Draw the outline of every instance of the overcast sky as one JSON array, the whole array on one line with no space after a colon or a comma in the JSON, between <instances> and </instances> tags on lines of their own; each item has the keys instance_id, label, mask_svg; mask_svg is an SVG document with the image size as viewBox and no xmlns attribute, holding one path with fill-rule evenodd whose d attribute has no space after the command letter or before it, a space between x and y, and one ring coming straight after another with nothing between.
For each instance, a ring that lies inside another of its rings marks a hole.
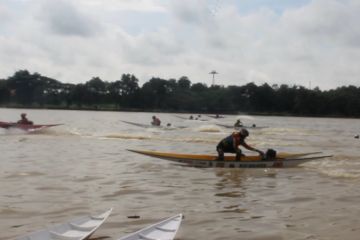
<instances>
[{"instance_id":1,"label":"overcast sky","mask_svg":"<svg viewBox=\"0 0 360 240\"><path fill-rule=\"evenodd\" d=\"M200 82L211 86L212 80L211 71L215 70L219 73L215 77L216 84L226 85L243 85L249 82L275 84L301 85L307 87L319 86L323 90L350 85L359 86L360 66L360 0L183 0L0 0L0 78L6 78L13 75L16 70L24 69L65 82L83 83L96 76L105 81L119 80L124 73L134 74L140 81L140 85L154 77L178 79L182 76L186 76L194 83Z\"/></svg>"}]
</instances>

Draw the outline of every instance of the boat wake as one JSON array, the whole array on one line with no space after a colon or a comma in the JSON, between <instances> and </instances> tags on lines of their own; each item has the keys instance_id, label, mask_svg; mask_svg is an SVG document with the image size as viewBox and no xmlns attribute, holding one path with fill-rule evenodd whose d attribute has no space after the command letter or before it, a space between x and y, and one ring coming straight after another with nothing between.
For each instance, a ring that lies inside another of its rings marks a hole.
<instances>
[{"instance_id":1,"label":"boat wake","mask_svg":"<svg viewBox=\"0 0 360 240\"><path fill-rule=\"evenodd\" d=\"M353 179L360 179L360 162L358 161L358 157L354 156L349 156L337 155L339 156L335 156L331 159L324 160L317 162L309 163L308 165L318 169L321 173L330 177L338 178Z\"/></svg>"},{"instance_id":2,"label":"boat wake","mask_svg":"<svg viewBox=\"0 0 360 240\"><path fill-rule=\"evenodd\" d=\"M122 134L111 134L109 135L103 136L104 138L113 139L132 139L143 140L154 139L154 138L150 136L138 135Z\"/></svg>"},{"instance_id":3,"label":"boat wake","mask_svg":"<svg viewBox=\"0 0 360 240\"><path fill-rule=\"evenodd\" d=\"M208 143L213 144L218 142L218 139L212 140L214 139L194 138L171 138L167 137L150 135L130 134L125 134L119 133L117 134L111 134L100 137L100 138L111 139L121 139L128 140L126 139L143 140L153 140L169 142L179 142L198 143Z\"/></svg>"},{"instance_id":4,"label":"boat wake","mask_svg":"<svg viewBox=\"0 0 360 240\"><path fill-rule=\"evenodd\" d=\"M217 126L213 125L203 125L195 129L196 131L201 132L222 132L221 128Z\"/></svg>"},{"instance_id":5,"label":"boat wake","mask_svg":"<svg viewBox=\"0 0 360 240\"><path fill-rule=\"evenodd\" d=\"M0 131L0 135L6 136L11 135L40 135L59 136L81 136L81 132L80 134L77 130L68 129L60 126L61 127L54 128L50 128L48 127L26 130L18 128L11 128L5 129L1 128Z\"/></svg>"}]
</instances>

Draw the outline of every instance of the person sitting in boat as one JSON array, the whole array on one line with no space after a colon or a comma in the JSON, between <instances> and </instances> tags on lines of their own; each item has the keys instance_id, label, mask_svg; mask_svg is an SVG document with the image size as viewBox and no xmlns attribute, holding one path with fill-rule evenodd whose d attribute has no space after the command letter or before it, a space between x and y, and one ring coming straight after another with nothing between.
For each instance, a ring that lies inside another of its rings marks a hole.
<instances>
[{"instance_id":1,"label":"person sitting in boat","mask_svg":"<svg viewBox=\"0 0 360 240\"><path fill-rule=\"evenodd\" d=\"M26 116L26 113L23 113L19 116L21 116L21 119L17 122L18 124L31 125L33 124L33 122L28 120Z\"/></svg>"},{"instance_id":2,"label":"person sitting in boat","mask_svg":"<svg viewBox=\"0 0 360 240\"><path fill-rule=\"evenodd\" d=\"M241 149L238 147L241 145L247 149L253 151L257 152L261 155L264 156L264 152L249 145L245 142L245 140L249 135L249 131L243 128L239 131L233 133L219 142L216 148L216 149L218 153L218 159L216 160L223 161L224 159L224 154L225 152L230 153L236 153L236 160L239 161L241 157L242 156L243 156Z\"/></svg>"},{"instance_id":3,"label":"person sitting in boat","mask_svg":"<svg viewBox=\"0 0 360 240\"><path fill-rule=\"evenodd\" d=\"M155 116L154 117L153 115L151 124L154 126L160 126L161 124L161 123L160 119Z\"/></svg>"},{"instance_id":4,"label":"person sitting in boat","mask_svg":"<svg viewBox=\"0 0 360 240\"><path fill-rule=\"evenodd\" d=\"M243 124L240 119L237 119L237 120L234 125L235 128L238 128L243 126Z\"/></svg>"}]
</instances>

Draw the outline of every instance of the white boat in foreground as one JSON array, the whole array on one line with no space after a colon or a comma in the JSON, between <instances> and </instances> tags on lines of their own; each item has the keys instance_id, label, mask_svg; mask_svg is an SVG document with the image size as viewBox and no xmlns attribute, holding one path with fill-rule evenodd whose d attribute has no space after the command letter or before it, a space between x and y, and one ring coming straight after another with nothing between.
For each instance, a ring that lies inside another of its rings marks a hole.
<instances>
[{"instance_id":1,"label":"white boat in foreground","mask_svg":"<svg viewBox=\"0 0 360 240\"><path fill-rule=\"evenodd\" d=\"M48 227L47 229L32 233L28 235L21 237L17 238L17 240L58 240L56 239L63 240L81 240L89 238L105 221L108 217L112 211L112 209L110 209L105 212L101 214L94 216L87 216L78 218L70 221L66 223Z\"/></svg>"},{"instance_id":2,"label":"white boat in foreground","mask_svg":"<svg viewBox=\"0 0 360 240\"><path fill-rule=\"evenodd\" d=\"M117 240L173 240L180 226L182 220L183 214L179 214L174 216L157 223L144 228L136 232L130 234L126 236L119 239Z\"/></svg>"}]
</instances>

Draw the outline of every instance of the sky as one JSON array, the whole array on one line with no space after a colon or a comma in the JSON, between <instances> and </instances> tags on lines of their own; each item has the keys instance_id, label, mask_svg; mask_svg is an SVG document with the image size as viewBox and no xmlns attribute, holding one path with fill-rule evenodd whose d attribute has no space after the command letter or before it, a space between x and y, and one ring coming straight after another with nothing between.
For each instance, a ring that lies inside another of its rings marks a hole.
<instances>
[{"instance_id":1,"label":"sky","mask_svg":"<svg viewBox=\"0 0 360 240\"><path fill-rule=\"evenodd\" d=\"M192 83L212 84L211 71L216 71L215 84L227 86L232 85L241 86L251 82L260 85L266 83L270 85L277 84L298 85L310 88L318 87L323 90L334 89L338 87L351 85L360 86L358 79L360 75L360 29L357 25L360 21L360 1L354 0L184 0L0 0L0 78L5 79L22 69L56 79L64 83L84 83L94 77L99 77L105 81L115 81L121 79L122 74L134 74L139 80L140 86L154 76L166 79L177 79L186 75Z\"/></svg>"}]
</instances>

